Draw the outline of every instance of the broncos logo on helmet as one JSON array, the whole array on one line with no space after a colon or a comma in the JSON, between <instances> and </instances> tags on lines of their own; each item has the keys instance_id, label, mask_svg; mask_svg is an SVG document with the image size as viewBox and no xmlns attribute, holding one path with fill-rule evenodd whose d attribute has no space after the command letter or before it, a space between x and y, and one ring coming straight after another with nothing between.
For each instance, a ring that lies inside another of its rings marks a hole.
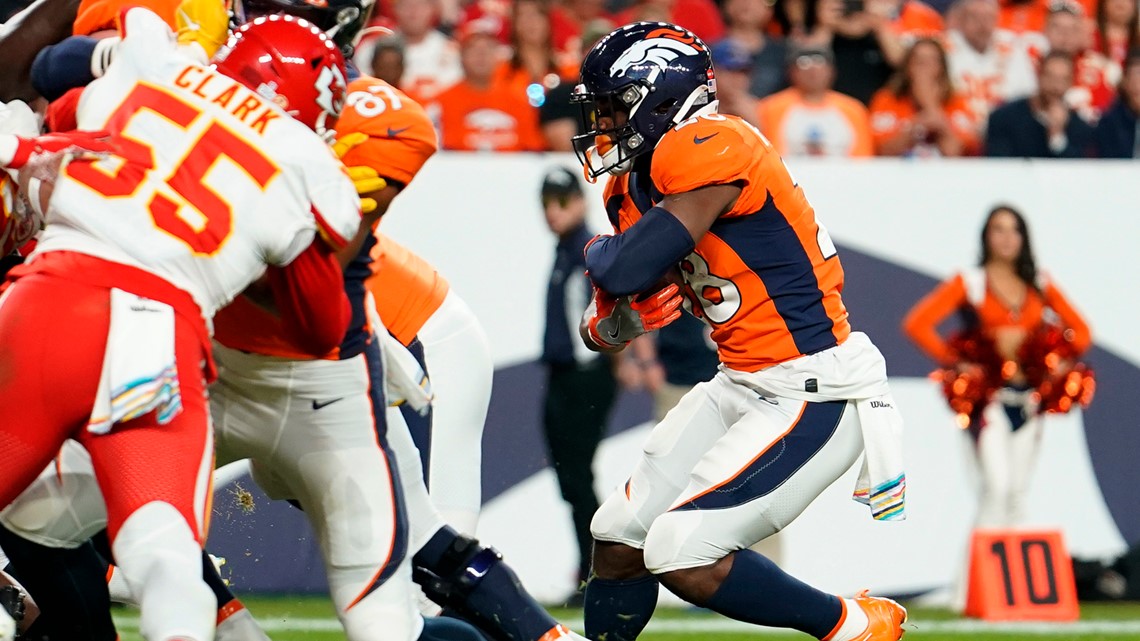
<instances>
[{"instance_id":1,"label":"broncos logo on helmet","mask_svg":"<svg viewBox=\"0 0 1140 641\"><path fill-rule=\"evenodd\" d=\"M698 55L702 52L693 39L687 38L685 34L667 29L659 29L650 33L645 39L635 43L619 57L610 67L610 76L618 76L631 67L640 67L648 65L657 68L651 73L655 75L669 66L674 61L681 56ZM650 83L656 78L650 78Z\"/></svg>"},{"instance_id":2,"label":"broncos logo on helmet","mask_svg":"<svg viewBox=\"0 0 1140 641\"><path fill-rule=\"evenodd\" d=\"M586 55L581 68L582 81L573 94L572 101L583 106L583 117L588 133L573 138L574 148L590 180L604 173L621 174L632 169L634 159L651 151L668 130L715 100L715 84L709 50L699 38L687 30L672 24L657 22L639 22L619 28L604 38Z\"/></svg>"}]
</instances>

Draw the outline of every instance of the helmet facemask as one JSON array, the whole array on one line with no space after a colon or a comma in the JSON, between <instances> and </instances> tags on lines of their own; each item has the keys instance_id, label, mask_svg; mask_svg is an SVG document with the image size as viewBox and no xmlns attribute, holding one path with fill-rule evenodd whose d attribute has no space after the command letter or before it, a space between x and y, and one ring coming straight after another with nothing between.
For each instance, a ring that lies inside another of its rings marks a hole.
<instances>
[{"instance_id":1,"label":"helmet facemask","mask_svg":"<svg viewBox=\"0 0 1140 641\"><path fill-rule=\"evenodd\" d=\"M610 95L596 95L589 92L584 85L578 85L570 101L580 105L582 120L587 130L586 134L575 136L572 141L575 152L591 180L605 173L621 175L631 170L633 159L652 148L634 126L634 117L650 91L646 86L634 82Z\"/></svg>"},{"instance_id":2,"label":"helmet facemask","mask_svg":"<svg viewBox=\"0 0 1140 641\"><path fill-rule=\"evenodd\" d=\"M706 86L697 87L683 102L668 99L651 108L645 102L653 90L643 81L627 85L610 95L594 95L585 86L579 84L570 100L582 107L582 118L588 133L573 137L573 147L590 180L606 173L621 175L629 172L636 157L652 151L665 133L690 116L701 107L710 104L710 98L714 97ZM639 130L639 124L647 130L644 134ZM599 127L599 123L612 125L605 128Z\"/></svg>"}]
</instances>

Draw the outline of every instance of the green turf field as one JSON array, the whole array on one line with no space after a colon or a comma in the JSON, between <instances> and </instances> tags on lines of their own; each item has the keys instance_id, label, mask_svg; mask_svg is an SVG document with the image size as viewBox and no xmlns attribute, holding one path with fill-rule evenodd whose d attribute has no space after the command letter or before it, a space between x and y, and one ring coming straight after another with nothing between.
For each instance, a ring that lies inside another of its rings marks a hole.
<instances>
[{"instance_id":1,"label":"green turf field","mask_svg":"<svg viewBox=\"0 0 1140 641\"><path fill-rule=\"evenodd\" d=\"M1015 639L1058 640L1067 639L1119 641L1127 640L1140 641L1140 604L1098 604L1083 606L1081 621L1071 624L1024 623L991 624L959 618L943 610L912 609L906 635L907 641L1010 641ZM329 602L323 598L300 597L247 597L243 599L274 641L330 641L344 639ZM759 638L765 641L808 640L806 635L760 631L703 611L661 609L641 639L645 641L739 641L749 638ZM120 610L116 617L123 641L139 641L137 612ZM577 630L581 630L581 610L558 610L555 615Z\"/></svg>"}]
</instances>

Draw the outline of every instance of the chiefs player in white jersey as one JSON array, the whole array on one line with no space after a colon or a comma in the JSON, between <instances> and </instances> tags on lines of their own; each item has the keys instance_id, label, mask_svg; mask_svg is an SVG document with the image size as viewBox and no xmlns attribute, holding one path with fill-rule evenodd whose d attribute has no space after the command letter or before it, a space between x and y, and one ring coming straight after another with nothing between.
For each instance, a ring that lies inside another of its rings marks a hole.
<instances>
[{"instance_id":1,"label":"chiefs player in white jersey","mask_svg":"<svg viewBox=\"0 0 1140 641\"><path fill-rule=\"evenodd\" d=\"M19 170L51 153L79 146L106 152L102 157L78 156L58 172L46 214L47 226L28 263L14 270L0 304L0 410L6 418L0 436L7 463L0 471L0 505L7 505L47 464L67 438L76 438L90 453L107 504L109 536L123 575L141 600L143 637L203 641L213 638L215 598L201 580L200 543L205 532L212 450L205 386L213 378L208 326L213 313L264 273L285 326L315 353L337 343L347 322L347 302L339 288L340 270L333 252L358 232L360 213L355 189L314 129L333 125L345 92L343 57L324 35L302 21L284 18L255 24L231 50L260 46L262 65L219 62L221 73L204 65L205 59L177 46L172 31L153 13L135 8L123 15L124 38L114 64L83 92L78 111L79 127L111 133L104 141L78 135L29 139L0 135L0 167Z\"/></svg>"}]
</instances>

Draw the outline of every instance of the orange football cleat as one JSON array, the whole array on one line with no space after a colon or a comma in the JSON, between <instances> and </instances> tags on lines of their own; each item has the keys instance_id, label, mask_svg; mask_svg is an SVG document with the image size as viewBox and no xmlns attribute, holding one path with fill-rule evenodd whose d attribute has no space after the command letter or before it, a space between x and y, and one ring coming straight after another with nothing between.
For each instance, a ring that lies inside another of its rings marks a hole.
<instances>
[{"instance_id":1,"label":"orange football cleat","mask_svg":"<svg viewBox=\"0 0 1140 641\"><path fill-rule=\"evenodd\" d=\"M896 602L887 598L868 596L868 591L864 590L858 594L854 600L868 617L868 623L864 632L852 641L897 641L902 638L904 631L901 625L907 621L907 610Z\"/></svg>"}]
</instances>

